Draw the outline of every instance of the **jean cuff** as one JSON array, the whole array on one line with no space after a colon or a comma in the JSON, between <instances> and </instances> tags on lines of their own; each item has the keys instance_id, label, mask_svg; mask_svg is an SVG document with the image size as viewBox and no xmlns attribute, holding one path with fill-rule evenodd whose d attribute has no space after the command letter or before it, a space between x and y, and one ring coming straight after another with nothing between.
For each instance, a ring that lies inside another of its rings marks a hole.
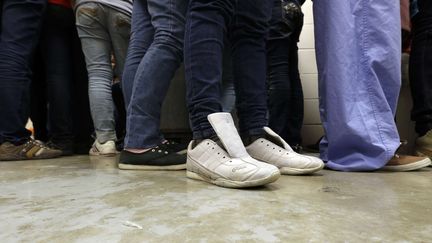
<instances>
[{"instance_id":1,"label":"jean cuff","mask_svg":"<svg viewBox=\"0 0 432 243\"><path fill-rule=\"evenodd\" d=\"M108 141L117 141L116 132L114 131L96 131L96 133L97 141L102 144L107 142Z\"/></svg>"}]
</instances>

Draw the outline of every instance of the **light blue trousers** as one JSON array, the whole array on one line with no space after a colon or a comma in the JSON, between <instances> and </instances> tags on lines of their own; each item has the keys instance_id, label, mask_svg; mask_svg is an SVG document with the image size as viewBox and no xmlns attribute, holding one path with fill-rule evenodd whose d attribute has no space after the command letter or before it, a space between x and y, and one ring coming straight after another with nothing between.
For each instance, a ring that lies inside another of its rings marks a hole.
<instances>
[{"instance_id":1,"label":"light blue trousers","mask_svg":"<svg viewBox=\"0 0 432 243\"><path fill-rule=\"evenodd\" d=\"M325 136L320 147L322 159L326 161L329 168L344 171L371 171L383 167L392 157L399 146L400 140L394 119L401 81L401 69L400 65L401 51L400 0L345 0L341 1L329 0L314 0L314 16L317 60L319 76L320 113L325 132Z\"/></svg>"}]
</instances>

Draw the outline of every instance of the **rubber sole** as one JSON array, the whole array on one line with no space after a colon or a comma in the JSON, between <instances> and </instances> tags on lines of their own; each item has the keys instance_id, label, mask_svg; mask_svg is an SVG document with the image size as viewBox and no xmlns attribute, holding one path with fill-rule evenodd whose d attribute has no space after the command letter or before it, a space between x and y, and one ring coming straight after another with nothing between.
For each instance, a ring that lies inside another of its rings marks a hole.
<instances>
[{"instance_id":1,"label":"rubber sole","mask_svg":"<svg viewBox=\"0 0 432 243\"><path fill-rule=\"evenodd\" d=\"M89 152L89 156L100 156L113 157L117 155L118 154L120 153L118 151L109 153L105 153L97 152L90 150Z\"/></svg>"},{"instance_id":2,"label":"rubber sole","mask_svg":"<svg viewBox=\"0 0 432 243\"><path fill-rule=\"evenodd\" d=\"M415 155L418 156L423 157L427 157L431 158L431 154L430 156L431 152L429 150L428 153L426 153L422 152L422 149L416 149L415 151ZM432 163L428 166L432 167Z\"/></svg>"},{"instance_id":3,"label":"rubber sole","mask_svg":"<svg viewBox=\"0 0 432 243\"><path fill-rule=\"evenodd\" d=\"M119 169L126 170L137 170L154 171L158 170L159 171L171 171L182 170L186 169L186 164L170 165L166 166L162 166L142 165L135 165L119 163L118 166Z\"/></svg>"},{"instance_id":4,"label":"rubber sole","mask_svg":"<svg viewBox=\"0 0 432 243\"><path fill-rule=\"evenodd\" d=\"M431 165L431 160L428 158L427 158L417 162L405 165L393 166L385 166L381 169L386 171L401 172L412 171L421 169Z\"/></svg>"},{"instance_id":5,"label":"rubber sole","mask_svg":"<svg viewBox=\"0 0 432 243\"><path fill-rule=\"evenodd\" d=\"M8 156L1 157L0 155L0 161L19 161L36 160L42 160L53 159L58 158L63 156L60 154L58 155L50 155L27 158L29 157L6 157Z\"/></svg>"},{"instance_id":6,"label":"rubber sole","mask_svg":"<svg viewBox=\"0 0 432 243\"><path fill-rule=\"evenodd\" d=\"M223 178L213 179L215 180L200 175L196 173L191 171L187 171L186 176L191 179L203 181L223 187L230 188L245 188L262 186L276 181L280 177L280 173L279 172L275 172L272 174L264 178L258 180L248 181L244 181L244 182L229 180Z\"/></svg>"},{"instance_id":7,"label":"rubber sole","mask_svg":"<svg viewBox=\"0 0 432 243\"><path fill-rule=\"evenodd\" d=\"M301 169L286 167L279 168L280 171L282 175L304 175L311 174L317 172L321 170L325 167L325 165L324 163L317 167L313 168Z\"/></svg>"}]
</instances>

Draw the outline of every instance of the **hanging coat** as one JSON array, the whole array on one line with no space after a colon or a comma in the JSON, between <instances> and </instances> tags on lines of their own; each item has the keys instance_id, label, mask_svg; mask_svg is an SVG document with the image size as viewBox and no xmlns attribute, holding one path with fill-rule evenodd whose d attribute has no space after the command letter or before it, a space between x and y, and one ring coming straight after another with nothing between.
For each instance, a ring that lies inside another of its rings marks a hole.
<instances>
[{"instance_id":1,"label":"hanging coat","mask_svg":"<svg viewBox=\"0 0 432 243\"><path fill-rule=\"evenodd\" d=\"M314 16L316 49L319 78L320 113L325 132L325 136L320 146L322 160L327 161L327 167L335 170L348 171L371 171L383 167L392 157L399 146L400 141L394 118L401 82L401 45L400 0L395 0L314 0Z\"/></svg>"}]
</instances>

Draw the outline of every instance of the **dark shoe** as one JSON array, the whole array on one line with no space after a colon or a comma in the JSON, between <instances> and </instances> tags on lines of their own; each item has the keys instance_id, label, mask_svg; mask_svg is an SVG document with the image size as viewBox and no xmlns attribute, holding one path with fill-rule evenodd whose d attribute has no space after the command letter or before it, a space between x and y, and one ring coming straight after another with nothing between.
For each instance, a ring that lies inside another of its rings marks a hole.
<instances>
[{"instance_id":1,"label":"dark shoe","mask_svg":"<svg viewBox=\"0 0 432 243\"><path fill-rule=\"evenodd\" d=\"M40 159L47 159L54 158L58 157L62 155L62 151L55 149L50 148L39 141L33 139L29 139L26 143L19 145L15 145L11 143L7 142L0 145L0 161L15 161L19 160Z\"/></svg>"},{"instance_id":2,"label":"dark shoe","mask_svg":"<svg viewBox=\"0 0 432 243\"><path fill-rule=\"evenodd\" d=\"M132 170L182 170L186 168L186 145L171 142L167 142L149 150L143 153L134 153L124 150L121 152L119 162L119 169Z\"/></svg>"},{"instance_id":3,"label":"dark shoe","mask_svg":"<svg viewBox=\"0 0 432 243\"><path fill-rule=\"evenodd\" d=\"M320 143L323 137L320 137L315 144L306 145L302 150L305 152L312 153L320 153Z\"/></svg>"},{"instance_id":4,"label":"dark shoe","mask_svg":"<svg viewBox=\"0 0 432 243\"><path fill-rule=\"evenodd\" d=\"M46 143L46 146L52 149L58 150L62 151L62 156L69 156L74 154L74 146L73 142L55 142L51 140Z\"/></svg>"}]
</instances>

